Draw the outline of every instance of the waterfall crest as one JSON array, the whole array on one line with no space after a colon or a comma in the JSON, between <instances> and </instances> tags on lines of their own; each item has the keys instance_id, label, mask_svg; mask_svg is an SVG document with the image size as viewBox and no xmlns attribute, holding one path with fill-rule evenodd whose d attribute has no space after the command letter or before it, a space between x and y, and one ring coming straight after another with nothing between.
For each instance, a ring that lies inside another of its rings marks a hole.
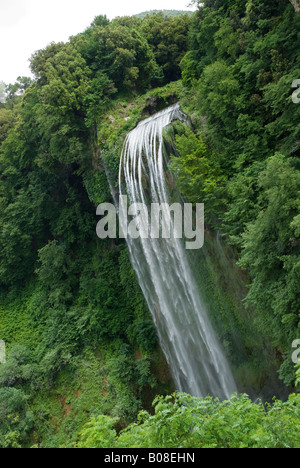
<instances>
[{"instance_id":1,"label":"waterfall crest","mask_svg":"<svg viewBox=\"0 0 300 468\"><path fill-rule=\"evenodd\" d=\"M161 346L170 367L177 390L196 396L203 397L209 394L227 400L237 390L229 365L208 317L199 289L195 282L183 243L181 239L144 238L134 239L128 236L127 240L132 264L155 324ZM163 129L174 120L186 121L178 103L142 121L127 135L121 155L119 178L119 187L120 195L127 195L130 203L171 203L168 184L166 180L166 162L164 156ZM122 201L120 196L120 210Z\"/></svg>"}]
</instances>

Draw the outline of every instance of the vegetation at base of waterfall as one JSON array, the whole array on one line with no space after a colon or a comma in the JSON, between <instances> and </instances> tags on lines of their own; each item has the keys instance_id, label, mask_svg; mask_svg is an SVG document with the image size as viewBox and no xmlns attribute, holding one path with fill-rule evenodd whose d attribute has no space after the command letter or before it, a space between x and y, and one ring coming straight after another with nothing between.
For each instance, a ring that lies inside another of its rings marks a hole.
<instances>
[{"instance_id":1,"label":"vegetation at base of waterfall","mask_svg":"<svg viewBox=\"0 0 300 468\"><path fill-rule=\"evenodd\" d=\"M193 399L186 395L166 396L174 390L168 368L157 342L154 326L130 263L127 248L122 240L98 240L95 233L97 204L113 201L107 175L114 181L118 170L121 147L126 134L141 119L178 100L190 118L190 127L175 123L169 131L174 141L170 166L182 194L193 203L205 202L207 232L220 232L237 259L249 288L246 313L235 310L227 278L221 278L229 298L219 297L212 269L217 267L217 259L211 257L205 273L212 285L206 294L213 295L224 324L221 340L228 353L236 355L241 340L244 360L235 355L238 376L259 389L268 380L265 357L262 365L262 347L270 341L282 381L296 393L300 376L291 359L293 340L300 339L299 259L300 243L299 106L292 102L292 82L300 77L300 66L298 50L300 17L288 0L267 1L257 0L206 0L198 4L196 14L173 15L156 12L138 17L121 17L110 21L104 16L98 16L88 28L65 43L54 43L32 55L31 66L35 79L20 77L15 84L0 84L0 336L7 346L7 363L0 365L0 447L230 447L298 447L299 398L293 394L286 403L277 400L269 407L251 403L247 397L236 398L229 404L208 399ZM230 337L230 326L237 336Z\"/></svg>"},{"instance_id":2,"label":"vegetation at base of waterfall","mask_svg":"<svg viewBox=\"0 0 300 468\"><path fill-rule=\"evenodd\" d=\"M220 401L211 397L203 398L195 398L185 394L176 393L165 397L159 396L153 401L154 415L142 410L138 416L137 421L118 434L115 428L117 419L102 415L93 418L84 427L80 434L76 447L81 448L223 448L300 448L298 432L300 412L300 395L291 394L288 400L284 403L279 400L275 400L272 405L264 405L260 402L253 403L247 395L233 396L230 401Z\"/></svg>"}]
</instances>

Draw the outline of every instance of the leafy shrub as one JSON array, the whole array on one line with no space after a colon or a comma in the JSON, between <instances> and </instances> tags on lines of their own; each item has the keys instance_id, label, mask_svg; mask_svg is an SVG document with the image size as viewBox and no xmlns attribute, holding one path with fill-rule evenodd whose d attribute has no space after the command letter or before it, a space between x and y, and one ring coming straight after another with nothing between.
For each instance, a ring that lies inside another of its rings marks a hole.
<instances>
[{"instance_id":1,"label":"leafy shrub","mask_svg":"<svg viewBox=\"0 0 300 468\"><path fill-rule=\"evenodd\" d=\"M252 402L247 395L233 396L231 400L222 402L211 397L201 398L194 398L189 395L177 393L165 397L159 396L154 400L155 414L151 415L144 410L139 414L138 421L121 432L117 439L114 432L111 439L111 428L115 423L115 419L105 420L105 424L109 427L107 440L112 443L111 448L252 448L300 448L300 443L298 434L300 411L300 395L291 395L286 403L278 400L271 405L264 405L260 402ZM93 420L82 432L88 431L90 447L97 444L98 432L96 421ZM103 441L103 431L106 427L101 424L100 433L100 440ZM84 436L80 442L79 447L87 441Z\"/></svg>"}]
</instances>

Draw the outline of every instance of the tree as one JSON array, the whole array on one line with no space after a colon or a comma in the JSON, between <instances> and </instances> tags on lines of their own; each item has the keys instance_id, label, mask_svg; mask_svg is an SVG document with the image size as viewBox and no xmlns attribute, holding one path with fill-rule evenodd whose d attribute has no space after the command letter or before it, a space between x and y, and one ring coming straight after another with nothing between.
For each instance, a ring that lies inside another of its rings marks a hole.
<instances>
[{"instance_id":1,"label":"tree","mask_svg":"<svg viewBox=\"0 0 300 468\"><path fill-rule=\"evenodd\" d=\"M84 60L81 56L71 44L60 44L60 46L52 45L45 51L40 51L36 53L31 62L31 67L34 72L42 81L43 85L40 89L40 98L46 110L54 109L63 115L70 111L80 111L84 97L88 90L90 72Z\"/></svg>"},{"instance_id":2,"label":"tree","mask_svg":"<svg viewBox=\"0 0 300 468\"><path fill-rule=\"evenodd\" d=\"M0 388L0 421L1 425L0 434L0 448L20 448L22 443L24 442L33 426L33 415L28 409L28 399L24 392L15 388Z\"/></svg>"},{"instance_id":3,"label":"tree","mask_svg":"<svg viewBox=\"0 0 300 468\"><path fill-rule=\"evenodd\" d=\"M262 190L259 197L260 210L255 221L249 224L243 237L244 241L240 265L249 270L254 279L251 285L247 301L254 304L266 331L271 329L274 346L276 346L288 354L292 341L296 339L300 330L299 311L300 306L298 288L300 276L300 266L299 259L300 247L298 222L299 224L300 200L300 172L294 169L290 162L281 155L277 154L268 160L267 167L261 174L259 178L259 185ZM284 372L282 377L288 385L293 379L293 374ZM287 361L292 367L291 357L287 354Z\"/></svg>"},{"instance_id":4,"label":"tree","mask_svg":"<svg viewBox=\"0 0 300 468\"><path fill-rule=\"evenodd\" d=\"M146 16L142 24L141 29L152 49L157 63L162 71L163 75L162 83L179 80L181 76L180 63L188 49L188 30L190 22L190 18L189 15L181 15L177 17L165 17L162 12Z\"/></svg>"},{"instance_id":5,"label":"tree","mask_svg":"<svg viewBox=\"0 0 300 468\"><path fill-rule=\"evenodd\" d=\"M7 99L11 100L17 96L21 95L29 88L32 83L32 79L28 77L18 77L16 82L13 84L9 84L6 88L5 90Z\"/></svg>"},{"instance_id":6,"label":"tree","mask_svg":"<svg viewBox=\"0 0 300 468\"><path fill-rule=\"evenodd\" d=\"M74 43L86 61L91 70L100 75L106 75L114 84L119 91L130 91L135 90L142 91L146 89L150 83L157 66L151 49L145 38L138 29L131 24L124 23L123 18L117 18L110 23L99 26L97 23L74 41Z\"/></svg>"},{"instance_id":7,"label":"tree","mask_svg":"<svg viewBox=\"0 0 300 468\"><path fill-rule=\"evenodd\" d=\"M36 372L37 371L37 367L33 360L32 352L24 345L14 344L11 348L5 365L0 367L0 386L11 387L15 386L31 380Z\"/></svg>"}]
</instances>

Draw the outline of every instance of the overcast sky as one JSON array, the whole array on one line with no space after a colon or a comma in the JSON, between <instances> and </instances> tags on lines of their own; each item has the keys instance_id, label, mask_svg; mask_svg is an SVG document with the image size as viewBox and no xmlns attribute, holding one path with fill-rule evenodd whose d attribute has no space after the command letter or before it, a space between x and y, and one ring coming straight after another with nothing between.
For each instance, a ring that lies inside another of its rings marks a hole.
<instances>
[{"instance_id":1,"label":"overcast sky","mask_svg":"<svg viewBox=\"0 0 300 468\"><path fill-rule=\"evenodd\" d=\"M34 51L45 47L51 42L67 41L70 36L84 31L91 23L96 15L105 14L111 19L117 16L131 15L152 9L194 10L194 6L189 8L190 0L86 0L0 0L0 79L6 83L15 83L17 76L30 76L28 60Z\"/></svg>"}]
</instances>

